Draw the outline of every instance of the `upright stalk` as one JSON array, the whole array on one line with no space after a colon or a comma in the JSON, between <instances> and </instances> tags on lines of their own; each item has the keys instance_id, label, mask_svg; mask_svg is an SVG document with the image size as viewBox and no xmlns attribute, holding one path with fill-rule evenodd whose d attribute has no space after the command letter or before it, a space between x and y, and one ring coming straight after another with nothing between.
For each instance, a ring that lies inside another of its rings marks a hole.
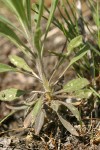
<instances>
[{"instance_id":1,"label":"upright stalk","mask_svg":"<svg viewBox=\"0 0 100 150\"><path fill-rule=\"evenodd\" d=\"M36 62L37 69L39 73L41 79L45 90L45 92L51 92L50 88L49 83L46 76L43 65L43 61L42 60L41 55L38 55L38 59L37 57Z\"/></svg>"},{"instance_id":2,"label":"upright stalk","mask_svg":"<svg viewBox=\"0 0 100 150\"><path fill-rule=\"evenodd\" d=\"M33 39L33 35L31 32L29 37L30 37L28 40L29 43L31 48L31 51L34 52L34 57L32 58L34 58L36 63L36 67L38 71L40 77L37 78L40 79L44 87L45 91L46 92L50 92L51 91L50 88L48 80L47 80L43 65L43 61L41 55L38 53L37 55L37 51L35 51L33 43L34 43Z\"/></svg>"}]
</instances>

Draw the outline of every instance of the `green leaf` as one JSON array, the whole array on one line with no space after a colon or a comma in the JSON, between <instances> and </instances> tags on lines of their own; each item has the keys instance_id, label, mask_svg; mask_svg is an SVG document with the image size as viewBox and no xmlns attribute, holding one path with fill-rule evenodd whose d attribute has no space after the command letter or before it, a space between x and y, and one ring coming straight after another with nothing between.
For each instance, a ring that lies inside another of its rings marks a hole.
<instances>
[{"instance_id":1,"label":"green leaf","mask_svg":"<svg viewBox=\"0 0 100 150\"><path fill-rule=\"evenodd\" d=\"M2 90L0 93L0 100L3 101L12 101L25 94L25 91L20 90L13 88L9 88L11 89Z\"/></svg>"},{"instance_id":2,"label":"green leaf","mask_svg":"<svg viewBox=\"0 0 100 150\"><path fill-rule=\"evenodd\" d=\"M0 16L0 21L4 23L5 24L6 24L10 27L11 27L16 30L20 32L22 34L24 33L18 28L9 20L3 16L1 14Z\"/></svg>"},{"instance_id":3,"label":"green leaf","mask_svg":"<svg viewBox=\"0 0 100 150\"><path fill-rule=\"evenodd\" d=\"M6 115L3 119L0 119L0 125L4 122L10 117L15 114L13 113L16 113L16 110L14 110L12 111Z\"/></svg>"},{"instance_id":4,"label":"green leaf","mask_svg":"<svg viewBox=\"0 0 100 150\"><path fill-rule=\"evenodd\" d=\"M88 47L84 46L86 47L83 47L83 49L76 53L75 57L73 58L72 59L66 69L66 70L73 64L83 57L87 52L88 51Z\"/></svg>"},{"instance_id":5,"label":"green leaf","mask_svg":"<svg viewBox=\"0 0 100 150\"><path fill-rule=\"evenodd\" d=\"M82 98L80 99L86 98L86 99L90 97L92 95L92 91L89 89L84 89L76 91L75 90L74 96L77 98Z\"/></svg>"},{"instance_id":6,"label":"green leaf","mask_svg":"<svg viewBox=\"0 0 100 150\"><path fill-rule=\"evenodd\" d=\"M32 70L27 64L24 59L19 57L19 56L14 55L10 55L9 58L11 62L11 63L20 68L25 70L26 71L32 72Z\"/></svg>"},{"instance_id":7,"label":"green leaf","mask_svg":"<svg viewBox=\"0 0 100 150\"><path fill-rule=\"evenodd\" d=\"M0 73L5 72L12 71L16 71L18 70L8 65L0 63Z\"/></svg>"},{"instance_id":8,"label":"green leaf","mask_svg":"<svg viewBox=\"0 0 100 150\"><path fill-rule=\"evenodd\" d=\"M38 114L35 120L35 124L34 129L35 127L35 135L38 135L39 134L42 127L44 123L45 113L42 109Z\"/></svg>"},{"instance_id":9,"label":"green leaf","mask_svg":"<svg viewBox=\"0 0 100 150\"><path fill-rule=\"evenodd\" d=\"M34 37L34 43L37 50L40 56L41 54L41 47L42 49L41 44L42 46L41 41L41 25L40 24L43 13L44 4L44 0L40 0L39 3L39 11L38 15L35 16L37 17L36 20L37 20L36 29Z\"/></svg>"},{"instance_id":10,"label":"green leaf","mask_svg":"<svg viewBox=\"0 0 100 150\"><path fill-rule=\"evenodd\" d=\"M44 4L44 0L40 0L39 3L39 12L37 16L37 22L36 27L37 29L40 28L40 24L43 13Z\"/></svg>"},{"instance_id":11,"label":"green leaf","mask_svg":"<svg viewBox=\"0 0 100 150\"><path fill-rule=\"evenodd\" d=\"M82 36L80 35L76 37L69 42L71 43L69 43L67 48L68 52L68 53L72 53L70 52L75 48L79 46L83 43L82 40Z\"/></svg>"},{"instance_id":12,"label":"green leaf","mask_svg":"<svg viewBox=\"0 0 100 150\"><path fill-rule=\"evenodd\" d=\"M65 84L63 88L64 92L72 92L77 91L83 88L89 84L89 81L85 78L76 78L78 79L74 79L70 81L66 84Z\"/></svg>"},{"instance_id":13,"label":"green leaf","mask_svg":"<svg viewBox=\"0 0 100 150\"><path fill-rule=\"evenodd\" d=\"M41 41L41 29L39 28L35 30L34 37L34 44L39 54L41 53L41 46L42 48Z\"/></svg>"},{"instance_id":14,"label":"green leaf","mask_svg":"<svg viewBox=\"0 0 100 150\"><path fill-rule=\"evenodd\" d=\"M94 95L98 97L99 99L100 97L100 93L95 90L91 87L90 88Z\"/></svg>"},{"instance_id":15,"label":"green leaf","mask_svg":"<svg viewBox=\"0 0 100 150\"><path fill-rule=\"evenodd\" d=\"M79 136L79 135L75 128L67 121L60 115L58 114L59 119L63 125L72 135Z\"/></svg>"},{"instance_id":16,"label":"green leaf","mask_svg":"<svg viewBox=\"0 0 100 150\"><path fill-rule=\"evenodd\" d=\"M60 53L48 50L48 52L49 52L55 55L55 56L62 57L66 58L66 53Z\"/></svg>"},{"instance_id":17,"label":"green leaf","mask_svg":"<svg viewBox=\"0 0 100 150\"><path fill-rule=\"evenodd\" d=\"M29 52L28 48L23 44L14 31L4 23L1 21L0 22L0 34L6 37L10 40L18 47L26 54Z\"/></svg>"},{"instance_id":18,"label":"green leaf","mask_svg":"<svg viewBox=\"0 0 100 150\"><path fill-rule=\"evenodd\" d=\"M59 79L63 76L70 66L72 65L80 59L86 54L88 50L88 46L84 46L76 55L73 59L72 57L72 59L68 65L65 69L61 74L59 78L56 82L57 83Z\"/></svg>"},{"instance_id":19,"label":"green leaf","mask_svg":"<svg viewBox=\"0 0 100 150\"><path fill-rule=\"evenodd\" d=\"M28 23L29 31L31 31L31 2L32 4L31 0L22 0L22 4L23 4L26 15Z\"/></svg>"},{"instance_id":20,"label":"green leaf","mask_svg":"<svg viewBox=\"0 0 100 150\"><path fill-rule=\"evenodd\" d=\"M42 99L40 98L36 103L33 109L32 110L27 116L24 121L24 127L27 128L30 124L34 124L36 118L38 114L41 109L42 105Z\"/></svg>"},{"instance_id":21,"label":"green leaf","mask_svg":"<svg viewBox=\"0 0 100 150\"><path fill-rule=\"evenodd\" d=\"M55 10L57 6L58 0L52 0L51 9L50 8L50 13L47 24L46 28L45 37L45 39L49 30L49 28L52 22L54 15Z\"/></svg>"},{"instance_id":22,"label":"green leaf","mask_svg":"<svg viewBox=\"0 0 100 150\"><path fill-rule=\"evenodd\" d=\"M51 6L50 13L47 23L45 34L44 39L44 42L46 38L51 24L53 19L55 10L57 6L58 0L52 0ZM42 50L42 55L43 53L43 48Z\"/></svg>"},{"instance_id":23,"label":"green leaf","mask_svg":"<svg viewBox=\"0 0 100 150\"><path fill-rule=\"evenodd\" d=\"M25 11L22 0L20 2L17 0L3 0L4 3L15 13L18 19L21 23L21 24L25 30L26 31L25 27L28 27L28 22Z\"/></svg>"},{"instance_id":24,"label":"green leaf","mask_svg":"<svg viewBox=\"0 0 100 150\"><path fill-rule=\"evenodd\" d=\"M63 102L61 101L57 101L58 103L63 105L67 107L77 119L79 122L81 118L81 117L79 112L77 108L70 103Z\"/></svg>"},{"instance_id":25,"label":"green leaf","mask_svg":"<svg viewBox=\"0 0 100 150\"><path fill-rule=\"evenodd\" d=\"M32 124L33 124L35 120L37 115L41 109L42 105L42 99L40 98L35 105L33 110L32 117Z\"/></svg>"},{"instance_id":26,"label":"green leaf","mask_svg":"<svg viewBox=\"0 0 100 150\"><path fill-rule=\"evenodd\" d=\"M88 42L87 45L89 46L91 50L95 52L99 57L100 55L100 51L98 51L98 49L92 44Z\"/></svg>"},{"instance_id":27,"label":"green leaf","mask_svg":"<svg viewBox=\"0 0 100 150\"><path fill-rule=\"evenodd\" d=\"M34 23L37 24L39 12L39 4L35 3L32 3L32 10L35 12L34 17Z\"/></svg>"},{"instance_id":28,"label":"green leaf","mask_svg":"<svg viewBox=\"0 0 100 150\"><path fill-rule=\"evenodd\" d=\"M30 0L26 0L26 6L27 10L26 8L27 12L27 15L29 27L30 30L31 28L31 1Z\"/></svg>"}]
</instances>

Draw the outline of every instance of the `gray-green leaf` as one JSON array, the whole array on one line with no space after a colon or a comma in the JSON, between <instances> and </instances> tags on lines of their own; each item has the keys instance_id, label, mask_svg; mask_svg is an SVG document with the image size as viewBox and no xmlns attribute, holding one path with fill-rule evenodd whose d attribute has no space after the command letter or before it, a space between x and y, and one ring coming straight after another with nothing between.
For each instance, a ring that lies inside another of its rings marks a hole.
<instances>
[{"instance_id":1,"label":"gray-green leaf","mask_svg":"<svg viewBox=\"0 0 100 150\"><path fill-rule=\"evenodd\" d=\"M30 30L31 28L31 0L26 0L26 5L27 11L27 15L29 27Z\"/></svg>"},{"instance_id":2,"label":"gray-green leaf","mask_svg":"<svg viewBox=\"0 0 100 150\"><path fill-rule=\"evenodd\" d=\"M79 136L79 135L75 128L67 121L60 115L58 114L59 119L63 125L72 135Z\"/></svg>"},{"instance_id":3,"label":"gray-green leaf","mask_svg":"<svg viewBox=\"0 0 100 150\"><path fill-rule=\"evenodd\" d=\"M18 47L26 54L30 52L29 51L27 47L23 44L14 31L4 23L5 22L0 21L0 34L4 36L10 40Z\"/></svg>"},{"instance_id":4,"label":"gray-green leaf","mask_svg":"<svg viewBox=\"0 0 100 150\"><path fill-rule=\"evenodd\" d=\"M3 0L3 1L10 9L12 11L15 13L18 19L21 23L21 24L25 30L25 27L28 27L28 22L25 11L23 4L22 0L21 2L20 0L20 4L18 0Z\"/></svg>"},{"instance_id":5,"label":"gray-green leaf","mask_svg":"<svg viewBox=\"0 0 100 150\"><path fill-rule=\"evenodd\" d=\"M80 59L86 54L88 50L88 46L84 46L75 56L73 59L72 57L72 59L68 65L65 69L61 74L59 78L60 79L68 69L68 68ZM67 53L66 56L68 55Z\"/></svg>"},{"instance_id":6,"label":"gray-green leaf","mask_svg":"<svg viewBox=\"0 0 100 150\"><path fill-rule=\"evenodd\" d=\"M81 48L83 49L81 50L80 51L76 53L75 57L73 58L72 59L69 64L67 68L67 69L73 64L79 60L87 53L88 49L88 47L84 46L86 47Z\"/></svg>"},{"instance_id":7,"label":"gray-green leaf","mask_svg":"<svg viewBox=\"0 0 100 150\"><path fill-rule=\"evenodd\" d=\"M22 34L23 32L18 28L9 20L3 16L1 14L0 17L0 21L4 23L5 24L6 24L10 27L18 31Z\"/></svg>"},{"instance_id":8,"label":"gray-green leaf","mask_svg":"<svg viewBox=\"0 0 100 150\"><path fill-rule=\"evenodd\" d=\"M89 89L83 89L81 90L75 91L74 96L77 98L81 98L81 99L85 98L89 98L92 94L92 91Z\"/></svg>"},{"instance_id":9,"label":"gray-green leaf","mask_svg":"<svg viewBox=\"0 0 100 150\"><path fill-rule=\"evenodd\" d=\"M69 54L74 48L75 48L81 45L82 43L82 36L80 35L76 37L70 41L70 44L69 42L67 49Z\"/></svg>"},{"instance_id":10,"label":"gray-green leaf","mask_svg":"<svg viewBox=\"0 0 100 150\"><path fill-rule=\"evenodd\" d=\"M79 122L81 118L81 117L79 112L77 108L70 103L63 102L61 101L57 101L58 103L63 105L67 107L77 119Z\"/></svg>"},{"instance_id":11,"label":"gray-green leaf","mask_svg":"<svg viewBox=\"0 0 100 150\"><path fill-rule=\"evenodd\" d=\"M66 84L64 85L63 90L65 92L74 92L79 90L83 88L89 84L89 81L85 78L76 78L78 79L74 79L70 81Z\"/></svg>"},{"instance_id":12,"label":"gray-green leaf","mask_svg":"<svg viewBox=\"0 0 100 150\"><path fill-rule=\"evenodd\" d=\"M51 108L55 111L57 112L59 108L60 104L56 101L54 100L52 100L51 104Z\"/></svg>"},{"instance_id":13,"label":"gray-green leaf","mask_svg":"<svg viewBox=\"0 0 100 150\"><path fill-rule=\"evenodd\" d=\"M10 55L9 58L11 62L11 63L20 68L25 70L26 71L32 72L32 70L27 64L24 59L18 56L14 55Z\"/></svg>"},{"instance_id":14,"label":"gray-green leaf","mask_svg":"<svg viewBox=\"0 0 100 150\"><path fill-rule=\"evenodd\" d=\"M40 98L37 102L32 110L27 116L24 121L24 127L27 128L30 124L34 124L36 118L38 114L41 109L42 105L42 99Z\"/></svg>"},{"instance_id":15,"label":"gray-green leaf","mask_svg":"<svg viewBox=\"0 0 100 150\"><path fill-rule=\"evenodd\" d=\"M5 72L12 71L16 71L18 70L8 65L0 63L0 73Z\"/></svg>"},{"instance_id":16,"label":"gray-green leaf","mask_svg":"<svg viewBox=\"0 0 100 150\"><path fill-rule=\"evenodd\" d=\"M38 135L39 134L42 127L44 123L45 114L44 110L41 110L38 114L35 120L35 127L34 125L35 131L35 135Z\"/></svg>"},{"instance_id":17,"label":"gray-green leaf","mask_svg":"<svg viewBox=\"0 0 100 150\"><path fill-rule=\"evenodd\" d=\"M41 29L39 28L38 27L35 31L34 36L34 44L39 54L41 53Z\"/></svg>"},{"instance_id":18,"label":"gray-green leaf","mask_svg":"<svg viewBox=\"0 0 100 150\"><path fill-rule=\"evenodd\" d=\"M3 101L12 101L25 94L25 91L20 90L13 88L9 88L11 89L2 90L0 93L0 100Z\"/></svg>"},{"instance_id":19,"label":"gray-green leaf","mask_svg":"<svg viewBox=\"0 0 100 150\"><path fill-rule=\"evenodd\" d=\"M38 15L35 16L37 17L36 20L37 20L36 23L36 29L34 37L34 44L37 50L39 55L41 55L41 48L42 48L41 44L42 46L41 41L41 25L40 24L43 13L44 4L44 0L40 0L39 3L39 10Z\"/></svg>"}]
</instances>

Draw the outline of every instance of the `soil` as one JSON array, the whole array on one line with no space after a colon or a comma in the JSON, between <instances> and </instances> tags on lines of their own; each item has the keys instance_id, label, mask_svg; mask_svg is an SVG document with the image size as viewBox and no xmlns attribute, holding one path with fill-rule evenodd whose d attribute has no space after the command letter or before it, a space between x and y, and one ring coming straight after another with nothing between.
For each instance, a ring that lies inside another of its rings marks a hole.
<instances>
[{"instance_id":1,"label":"soil","mask_svg":"<svg viewBox=\"0 0 100 150\"><path fill-rule=\"evenodd\" d=\"M72 125L76 128L80 135L79 137L70 134L61 124L58 119L56 115L51 112L47 114L51 117L52 115L51 120L47 119L45 120L45 124L42 129L39 135L35 135L34 130L34 126L25 129L23 126L23 122L25 114L25 111L21 110L17 111L12 111L11 106L15 106L20 105L23 100L29 97L28 96L27 94L26 97L23 97L19 100L18 100L11 104L12 103L1 102L0 100L0 120L1 120L10 113L12 113L7 119L0 124L0 150L100 150L100 114L98 118L95 117L95 110L93 106L88 102L91 100L83 102L81 106L80 105L82 117L82 120L83 124L81 128L81 126L73 116L67 111L65 116L67 120L69 120ZM30 90L32 89L37 90L41 89L41 87L36 79L19 73L2 73L4 74L0 74L0 90L6 89L10 87L13 87L25 90ZM66 41L65 37L63 35L58 29L53 26L52 26L45 44L45 50L50 50L61 51ZM9 64L11 65L8 58L9 54L18 54L19 56L23 56L23 54L13 45L6 39L4 37L0 37L0 63L4 63ZM50 58L47 54L45 57L45 64L46 72L49 76L51 69L51 67L55 65L56 59L54 55ZM73 69L69 69L65 76L65 80L66 82L74 78L76 74L74 70ZM1 14L3 14L19 26L8 10L4 10L3 6L0 11ZM91 17L89 11L87 11L87 16L85 11L85 16L87 20L91 19ZM43 26L43 31L45 28L45 21L43 21L42 28ZM63 65L60 71L62 70L64 66ZM30 66L31 64L30 59L29 62Z\"/></svg>"}]
</instances>

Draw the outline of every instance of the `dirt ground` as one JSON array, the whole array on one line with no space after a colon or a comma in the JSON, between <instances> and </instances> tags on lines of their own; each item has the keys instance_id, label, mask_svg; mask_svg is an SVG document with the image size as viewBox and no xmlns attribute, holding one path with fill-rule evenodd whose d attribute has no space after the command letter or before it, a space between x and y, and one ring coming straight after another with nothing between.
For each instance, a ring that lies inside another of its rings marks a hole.
<instances>
[{"instance_id":1,"label":"dirt ground","mask_svg":"<svg viewBox=\"0 0 100 150\"><path fill-rule=\"evenodd\" d=\"M0 120L1 120L5 117L10 113L11 113L7 119L1 124L0 125L0 150L100 150L100 118L94 119L96 118L91 117L92 114L92 117L94 113L94 109L93 107L89 105L88 101L84 103L81 107L83 123L82 129L76 119L69 113L71 112L66 112L66 117L76 129L80 132L80 136L78 137L75 136L70 134L61 124L57 118L58 117L54 114L48 114L52 116L51 120L46 120L44 126L41 131L39 135L35 135L34 132L34 126L27 128L28 129L23 128L23 124L24 116L25 112L23 110L17 111L19 110L12 111L11 107L8 105L20 105L21 103L26 97L24 97L19 100L11 104L12 103L5 103L0 101ZM20 73L2 73L4 74L0 74L0 90L6 89L10 87L13 87L21 89L26 90L36 89L37 90L41 88L38 82L34 78L27 76L24 75ZM57 28L53 27L52 27L45 44L45 50L62 50L63 46L66 41L66 40L62 33ZM8 58L9 54L18 54L19 56L23 56L23 54L12 44L5 38L4 37L0 37L0 63L3 63L10 64L10 62ZM45 67L47 71L48 75L50 71L52 66L54 65L56 60L54 56L50 58L51 57L47 56L45 58ZM2 7L0 10L0 14L3 14L11 20L18 26L19 26L14 18L10 12ZM76 73L75 73L73 69L68 69L70 70L66 73L66 77L65 80L68 81L73 78L74 78ZM88 9L86 12L86 7L84 7L84 12L85 16L88 20L91 19ZM43 28L45 28L45 21L43 21Z\"/></svg>"}]
</instances>

